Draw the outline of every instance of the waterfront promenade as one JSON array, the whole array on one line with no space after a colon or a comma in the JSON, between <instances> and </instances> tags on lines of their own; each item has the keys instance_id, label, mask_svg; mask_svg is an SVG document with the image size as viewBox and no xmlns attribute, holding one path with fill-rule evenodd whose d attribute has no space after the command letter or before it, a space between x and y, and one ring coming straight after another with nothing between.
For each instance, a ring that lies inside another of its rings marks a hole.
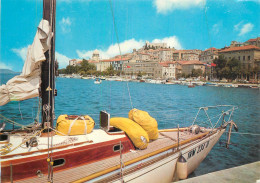
<instances>
[{"instance_id":1,"label":"waterfront promenade","mask_svg":"<svg viewBox=\"0 0 260 183\"><path fill-rule=\"evenodd\" d=\"M223 170L210 173L200 176L180 181L177 182L179 183L210 183L214 182L229 183L247 183L245 182L252 183L260 183L260 160L256 162L236 167Z\"/></svg>"}]
</instances>

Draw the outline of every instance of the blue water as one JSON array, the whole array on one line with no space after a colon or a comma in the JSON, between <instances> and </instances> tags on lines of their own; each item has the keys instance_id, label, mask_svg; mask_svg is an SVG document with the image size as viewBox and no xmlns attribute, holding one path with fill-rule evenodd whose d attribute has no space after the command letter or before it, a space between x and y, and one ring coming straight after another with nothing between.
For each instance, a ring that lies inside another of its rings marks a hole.
<instances>
[{"instance_id":1,"label":"blue water","mask_svg":"<svg viewBox=\"0 0 260 183\"><path fill-rule=\"evenodd\" d=\"M96 122L96 128L98 128L99 114L99 110L105 110L113 116L127 117L132 103L133 107L143 110L148 111L150 115L157 119L160 128L168 128L180 126L189 126L194 118L198 107L203 106L230 104L240 107L235 111L233 119L236 123L241 133L249 133L252 135L244 134L232 134L231 139L233 144L228 150L218 144L217 143L210 153L195 172L190 176L195 176L248 163L254 162L260 160L260 136L255 134L260 134L259 121L260 123L260 92L258 89L236 88L229 88L206 86L199 86L194 88L190 88L180 85L161 85L153 84L128 82L130 97L128 91L127 82L108 81L104 81L99 85L95 85L93 80L58 78L56 82L57 86L58 94L56 98L55 112L57 117L61 114L89 114ZM5 116L20 123L27 124L31 123L37 114L38 108L38 98L34 98L26 101L18 102L12 102L4 106L0 106L0 113ZM0 76L2 85L12 76ZM224 134L220 140L226 140L226 134ZM215 114L209 112L210 116L215 116ZM13 128L10 124L7 128ZM212 122L217 122L215 118Z\"/></svg>"}]
</instances>

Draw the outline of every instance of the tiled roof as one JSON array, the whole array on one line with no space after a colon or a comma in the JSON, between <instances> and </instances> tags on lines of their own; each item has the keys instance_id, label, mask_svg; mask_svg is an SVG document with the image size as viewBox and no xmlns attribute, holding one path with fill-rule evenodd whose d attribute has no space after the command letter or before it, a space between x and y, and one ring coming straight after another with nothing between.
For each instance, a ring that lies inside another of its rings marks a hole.
<instances>
[{"instance_id":1,"label":"tiled roof","mask_svg":"<svg viewBox=\"0 0 260 183\"><path fill-rule=\"evenodd\" d=\"M161 66L165 67L169 67L169 65L167 63L163 62L158 64L162 65Z\"/></svg>"},{"instance_id":2,"label":"tiled roof","mask_svg":"<svg viewBox=\"0 0 260 183\"><path fill-rule=\"evenodd\" d=\"M252 39L250 39L246 42L254 42L259 38L260 38L260 37L256 37L258 38Z\"/></svg>"},{"instance_id":3,"label":"tiled roof","mask_svg":"<svg viewBox=\"0 0 260 183\"><path fill-rule=\"evenodd\" d=\"M230 52L235 51L250 50L260 50L260 47L259 47L252 45L245 45L247 46L236 47L228 48L218 52L221 52L219 53Z\"/></svg>"},{"instance_id":4,"label":"tiled roof","mask_svg":"<svg viewBox=\"0 0 260 183\"><path fill-rule=\"evenodd\" d=\"M209 48L204 51L212 51L210 50L214 51L216 51L219 50L213 47L211 48Z\"/></svg>"},{"instance_id":5,"label":"tiled roof","mask_svg":"<svg viewBox=\"0 0 260 183\"><path fill-rule=\"evenodd\" d=\"M184 65L202 65L205 63L200 62L202 61L196 60L191 60L189 61L178 61L179 64Z\"/></svg>"},{"instance_id":6,"label":"tiled roof","mask_svg":"<svg viewBox=\"0 0 260 183\"><path fill-rule=\"evenodd\" d=\"M99 63L99 61L92 60L88 60L89 63Z\"/></svg>"},{"instance_id":7,"label":"tiled roof","mask_svg":"<svg viewBox=\"0 0 260 183\"><path fill-rule=\"evenodd\" d=\"M112 59L101 60L101 62L108 62L119 61L123 61L130 60L130 58L121 58L123 59L119 58L110 58Z\"/></svg>"}]
</instances>

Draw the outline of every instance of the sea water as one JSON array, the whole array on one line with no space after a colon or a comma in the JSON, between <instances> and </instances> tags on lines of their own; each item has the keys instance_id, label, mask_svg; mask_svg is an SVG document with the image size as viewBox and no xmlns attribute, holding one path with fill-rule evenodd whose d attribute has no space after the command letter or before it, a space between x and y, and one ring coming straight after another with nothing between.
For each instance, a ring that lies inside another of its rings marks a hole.
<instances>
[{"instance_id":1,"label":"sea water","mask_svg":"<svg viewBox=\"0 0 260 183\"><path fill-rule=\"evenodd\" d=\"M94 80L90 80L67 78L57 78L56 83L58 95L55 99L55 113L56 119L60 114L79 115L88 114L95 120L97 129L99 126L99 111L105 110L111 114L111 117L128 117L128 112L133 108L144 110L150 113L157 120L160 129L177 127L178 124L181 127L190 126L192 123L199 107L203 106L226 105L234 105L239 108L233 113L233 121L237 124L240 133L235 133L231 135L231 144L229 149L225 149L224 144L217 143L196 171L190 177L204 174L215 171L233 167L253 162L260 160L260 130L259 126L260 118L260 93L259 89L240 88L230 88L207 86L198 86L191 88L181 85L168 85L130 82L108 81L104 81L100 84L94 84ZM26 124L33 122L39 113L39 99L35 98L29 100L20 102L14 101L0 107L0 114L5 116L19 123ZM1 75L1 84L4 84L13 75ZM218 120L217 114L207 112L213 118L211 122L214 123ZM226 141L227 134L225 132L219 142ZM203 118L196 120L199 122L205 121L205 114ZM12 129L14 125L9 125L6 127ZM210 126L210 121L207 122L206 126Z\"/></svg>"}]
</instances>

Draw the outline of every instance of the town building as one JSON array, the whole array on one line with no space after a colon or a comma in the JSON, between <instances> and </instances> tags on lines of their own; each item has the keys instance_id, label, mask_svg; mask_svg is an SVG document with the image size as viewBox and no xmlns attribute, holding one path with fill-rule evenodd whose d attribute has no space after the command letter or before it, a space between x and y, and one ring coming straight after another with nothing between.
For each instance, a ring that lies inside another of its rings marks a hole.
<instances>
[{"instance_id":1,"label":"town building","mask_svg":"<svg viewBox=\"0 0 260 183\"><path fill-rule=\"evenodd\" d=\"M207 49L203 51L202 52L199 57L199 61L203 62L204 63L210 64L214 62L212 61L217 58L218 58L218 49L217 49L213 47L208 49Z\"/></svg>"},{"instance_id":2,"label":"town building","mask_svg":"<svg viewBox=\"0 0 260 183\"><path fill-rule=\"evenodd\" d=\"M180 76L182 69L181 64L175 61L176 62L163 62L159 63L158 67L155 68L154 78L171 79L177 79L178 77L179 74Z\"/></svg>"},{"instance_id":3,"label":"town building","mask_svg":"<svg viewBox=\"0 0 260 183\"><path fill-rule=\"evenodd\" d=\"M231 41L231 43L229 47L231 48L234 47L239 47L244 46L244 43L239 42L235 41Z\"/></svg>"},{"instance_id":4,"label":"town building","mask_svg":"<svg viewBox=\"0 0 260 183\"><path fill-rule=\"evenodd\" d=\"M221 55L227 60L234 58L240 61L242 66L242 69L245 69L249 71L257 70L257 72L256 76L254 76L255 79L259 79L260 77L260 69L259 71L260 65L260 47L258 47L254 45L247 45L245 46L229 48L219 51L219 55Z\"/></svg>"},{"instance_id":5,"label":"town building","mask_svg":"<svg viewBox=\"0 0 260 183\"><path fill-rule=\"evenodd\" d=\"M99 61L100 57L99 51L96 49L95 51L94 49L91 60L95 61Z\"/></svg>"},{"instance_id":6,"label":"town building","mask_svg":"<svg viewBox=\"0 0 260 183\"><path fill-rule=\"evenodd\" d=\"M159 53L158 57L160 62L173 61L173 54L175 50L174 48L168 48L166 49L159 49Z\"/></svg>"},{"instance_id":7,"label":"town building","mask_svg":"<svg viewBox=\"0 0 260 183\"><path fill-rule=\"evenodd\" d=\"M69 65L72 66L79 66L81 64L82 60L83 59L71 59L73 60L69 60Z\"/></svg>"},{"instance_id":8,"label":"town building","mask_svg":"<svg viewBox=\"0 0 260 183\"><path fill-rule=\"evenodd\" d=\"M156 68L158 67L159 63L155 61L150 61L140 60L135 61L137 62L132 62L126 63L126 61L123 65L123 70L126 75L136 75L141 72L143 74L148 77L153 78L154 78L154 73Z\"/></svg>"},{"instance_id":9,"label":"town building","mask_svg":"<svg viewBox=\"0 0 260 183\"><path fill-rule=\"evenodd\" d=\"M167 43L151 43L148 41L146 41L144 48L145 49L156 49L163 48L167 48Z\"/></svg>"},{"instance_id":10,"label":"town building","mask_svg":"<svg viewBox=\"0 0 260 183\"><path fill-rule=\"evenodd\" d=\"M181 64L182 69L181 73L187 75L188 75L192 74L192 70L195 69L195 70L200 69L202 70L202 73L206 72L205 71L205 67L204 63L200 62L202 61L197 60L194 60L190 61L180 61L177 63Z\"/></svg>"},{"instance_id":11,"label":"town building","mask_svg":"<svg viewBox=\"0 0 260 183\"><path fill-rule=\"evenodd\" d=\"M250 39L244 43L246 44L244 45L253 45L259 47L260 47L260 37L256 37L258 38Z\"/></svg>"},{"instance_id":12,"label":"town building","mask_svg":"<svg viewBox=\"0 0 260 183\"><path fill-rule=\"evenodd\" d=\"M173 61L182 61L195 60L199 60L199 55L200 55L202 51L200 50L195 49L193 50L175 50L173 53Z\"/></svg>"}]
</instances>

